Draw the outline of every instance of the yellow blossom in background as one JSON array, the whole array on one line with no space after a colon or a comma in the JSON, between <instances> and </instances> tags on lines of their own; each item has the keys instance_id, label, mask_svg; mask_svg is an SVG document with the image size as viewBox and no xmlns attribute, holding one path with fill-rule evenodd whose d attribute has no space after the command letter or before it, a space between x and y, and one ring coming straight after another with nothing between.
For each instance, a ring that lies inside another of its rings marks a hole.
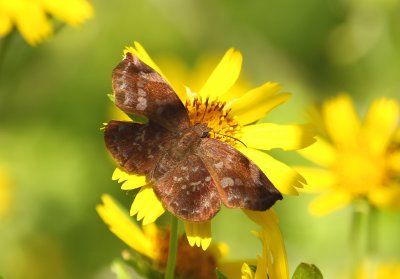
<instances>
[{"instance_id":1,"label":"yellow blossom in background","mask_svg":"<svg viewBox=\"0 0 400 279\"><path fill-rule=\"evenodd\" d=\"M158 228L154 223L139 228L132 220L130 216L122 209L117 204L110 195L102 195L103 204L96 206L97 212L113 233L129 246L134 251L148 258L154 267L161 273L165 271L167 261L169 242L169 232ZM215 269L217 268L221 258L227 253L227 246L221 243L213 245L205 252L196 247L190 247L185 239L181 238L178 243L178 248L176 270L176 275L182 278L207 279L216 277Z\"/></svg>"},{"instance_id":2,"label":"yellow blossom in background","mask_svg":"<svg viewBox=\"0 0 400 279\"><path fill-rule=\"evenodd\" d=\"M4 167L0 165L0 220L6 215L10 206L11 201L10 184L9 180L8 175L5 168Z\"/></svg>"},{"instance_id":3,"label":"yellow blossom in background","mask_svg":"<svg viewBox=\"0 0 400 279\"><path fill-rule=\"evenodd\" d=\"M290 93L280 93L282 87L276 83L268 82L256 88L246 91L231 90L238 78L241 70L242 58L240 51L229 49L207 80L197 93L186 87L186 91L180 89L185 83L177 84L171 83L139 43L135 43L133 47L129 47L124 51L132 53L163 76L172 86L187 109L191 123L205 123L216 133L210 132L211 136L233 146L254 162L267 176L281 193L290 195L297 194L296 188L301 188L305 180L296 171L262 151L277 148L285 150L294 150L306 147L314 142L313 132L304 126L298 125L281 125L269 123L256 123L277 106L287 101L290 97ZM111 179L123 182L122 189L127 190L141 188L135 198L131 208L131 215L137 215L137 220L143 220L144 225L154 222L164 212L164 208L156 196L151 186L146 183L145 177L127 173L117 167ZM201 247L205 250L211 242L211 220L203 223L184 222L189 244Z\"/></svg>"},{"instance_id":4,"label":"yellow blossom in background","mask_svg":"<svg viewBox=\"0 0 400 279\"><path fill-rule=\"evenodd\" d=\"M26 41L31 45L36 45L48 37L53 33L53 27L49 15L72 26L78 26L81 24L93 15L93 9L90 3L85 0L0 0L0 37L3 37L10 33L15 26Z\"/></svg>"},{"instance_id":5,"label":"yellow blossom in background","mask_svg":"<svg viewBox=\"0 0 400 279\"><path fill-rule=\"evenodd\" d=\"M400 262L378 262L366 261L360 265L357 269L355 279L383 279L400 278Z\"/></svg>"},{"instance_id":6,"label":"yellow blossom in background","mask_svg":"<svg viewBox=\"0 0 400 279\"><path fill-rule=\"evenodd\" d=\"M307 191L324 193L310 204L310 210L313 214L322 215L347 205L356 199L362 198L368 200L373 206L400 210L400 186L399 182L400 170L399 104L396 100L384 98L376 99L369 108L364 119L360 120L358 115L349 96L343 94L324 102L320 112L320 118L316 116L315 121L321 131L316 143L298 152L302 155L320 167L300 167L296 169L307 179L308 184Z\"/></svg>"}]
</instances>

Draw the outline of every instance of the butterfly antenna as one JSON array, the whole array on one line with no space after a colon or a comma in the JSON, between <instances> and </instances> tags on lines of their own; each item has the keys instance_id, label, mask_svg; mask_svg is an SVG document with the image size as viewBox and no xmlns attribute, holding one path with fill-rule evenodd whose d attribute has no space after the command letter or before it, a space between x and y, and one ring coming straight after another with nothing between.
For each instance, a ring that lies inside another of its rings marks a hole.
<instances>
[{"instance_id":1,"label":"butterfly antenna","mask_svg":"<svg viewBox=\"0 0 400 279\"><path fill-rule=\"evenodd\" d=\"M238 139L232 136L227 135L223 134L213 131L214 133L214 137L215 135L216 134L221 135L221 136L230 138L241 143L242 144L247 148L247 145L245 143Z\"/></svg>"}]
</instances>

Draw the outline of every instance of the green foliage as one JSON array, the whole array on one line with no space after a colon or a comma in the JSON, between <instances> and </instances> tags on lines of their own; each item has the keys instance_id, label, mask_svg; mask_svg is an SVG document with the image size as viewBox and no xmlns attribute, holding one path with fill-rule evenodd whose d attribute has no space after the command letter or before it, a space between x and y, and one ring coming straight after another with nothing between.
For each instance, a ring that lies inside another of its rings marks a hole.
<instances>
[{"instance_id":1,"label":"green foliage","mask_svg":"<svg viewBox=\"0 0 400 279\"><path fill-rule=\"evenodd\" d=\"M107 96L114 104L115 102L115 98L114 94L107 94Z\"/></svg>"},{"instance_id":2,"label":"green foliage","mask_svg":"<svg viewBox=\"0 0 400 279\"><path fill-rule=\"evenodd\" d=\"M216 270L217 279L229 279L217 269Z\"/></svg>"},{"instance_id":3,"label":"green foliage","mask_svg":"<svg viewBox=\"0 0 400 279\"><path fill-rule=\"evenodd\" d=\"M301 263L296 269L293 275L292 279L323 279L322 273L320 271L314 264Z\"/></svg>"}]
</instances>

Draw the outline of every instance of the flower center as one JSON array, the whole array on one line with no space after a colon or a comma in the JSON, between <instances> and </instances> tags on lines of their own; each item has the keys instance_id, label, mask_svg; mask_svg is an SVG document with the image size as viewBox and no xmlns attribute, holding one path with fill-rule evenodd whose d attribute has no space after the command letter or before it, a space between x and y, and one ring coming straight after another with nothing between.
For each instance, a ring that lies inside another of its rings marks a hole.
<instances>
[{"instance_id":1,"label":"flower center","mask_svg":"<svg viewBox=\"0 0 400 279\"><path fill-rule=\"evenodd\" d=\"M188 242L185 235L184 235L179 238L178 245L178 251L176 261L176 267L175 272L178 278L205 279L216 278L215 271L217 264L217 259L210 250L204 251L198 247L191 247ZM160 234L160 239L157 243L159 244L160 255L159 264L161 269L165 269L167 262L168 257L169 237L169 232L167 232L161 235Z\"/></svg>"},{"instance_id":2,"label":"flower center","mask_svg":"<svg viewBox=\"0 0 400 279\"><path fill-rule=\"evenodd\" d=\"M190 124L193 125L202 123L207 124L208 127L212 129L210 133L210 137L214 138L231 145L235 145L239 140L241 127L237 121L237 117L233 117L229 115L231 109L226 107L226 103L222 102L217 99L210 101L208 97L204 100L199 96L194 96L193 100L187 99L185 106L186 106L189 116L190 120Z\"/></svg>"}]
</instances>

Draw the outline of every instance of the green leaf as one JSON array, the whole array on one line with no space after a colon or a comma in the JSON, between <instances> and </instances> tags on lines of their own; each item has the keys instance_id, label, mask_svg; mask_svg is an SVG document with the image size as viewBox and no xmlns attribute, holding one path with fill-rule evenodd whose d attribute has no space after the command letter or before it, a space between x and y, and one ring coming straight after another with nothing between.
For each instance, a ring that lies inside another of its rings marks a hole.
<instances>
[{"instance_id":1,"label":"green leaf","mask_svg":"<svg viewBox=\"0 0 400 279\"><path fill-rule=\"evenodd\" d=\"M129 114L129 116L132 120L134 122L144 124L148 123L149 120L146 117L133 114Z\"/></svg>"},{"instance_id":2,"label":"green leaf","mask_svg":"<svg viewBox=\"0 0 400 279\"><path fill-rule=\"evenodd\" d=\"M323 279L322 273L320 271L314 264L301 263L296 269L293 275L292 279Z\"/></svg>"},{"instance_id":3,"label":"green leaf","mask_svg":"<svg viewBox=\"0 0 400 279\"><path fill-rule=\"evenodd\" d=\"M217 269L216 270L217 279L229 279Z\"/></svg>"},{"instance_id":4,"label":"green leaf","mask_svg":"<svg viewBox=\"0 0 400 279\"><path fill-rule=\"evenodd\" d=\"M156 269L154 265L150 260L139 253L133 250L129 250L129 256L126 256L124 263L131 268L138 274L143 276L139 278L160 279L164 278L163 273Z\"/></svg>"},{"instance_id":5,"label":"green leaf","mask_svg":"<svg viewBox=\"0 0 400 279\"><path fill-rule=\"evenodd\" d=\"M114 94L107 94L107 96L114 104L115 102L115 98Z\"/></svg>"}]
</instances>

